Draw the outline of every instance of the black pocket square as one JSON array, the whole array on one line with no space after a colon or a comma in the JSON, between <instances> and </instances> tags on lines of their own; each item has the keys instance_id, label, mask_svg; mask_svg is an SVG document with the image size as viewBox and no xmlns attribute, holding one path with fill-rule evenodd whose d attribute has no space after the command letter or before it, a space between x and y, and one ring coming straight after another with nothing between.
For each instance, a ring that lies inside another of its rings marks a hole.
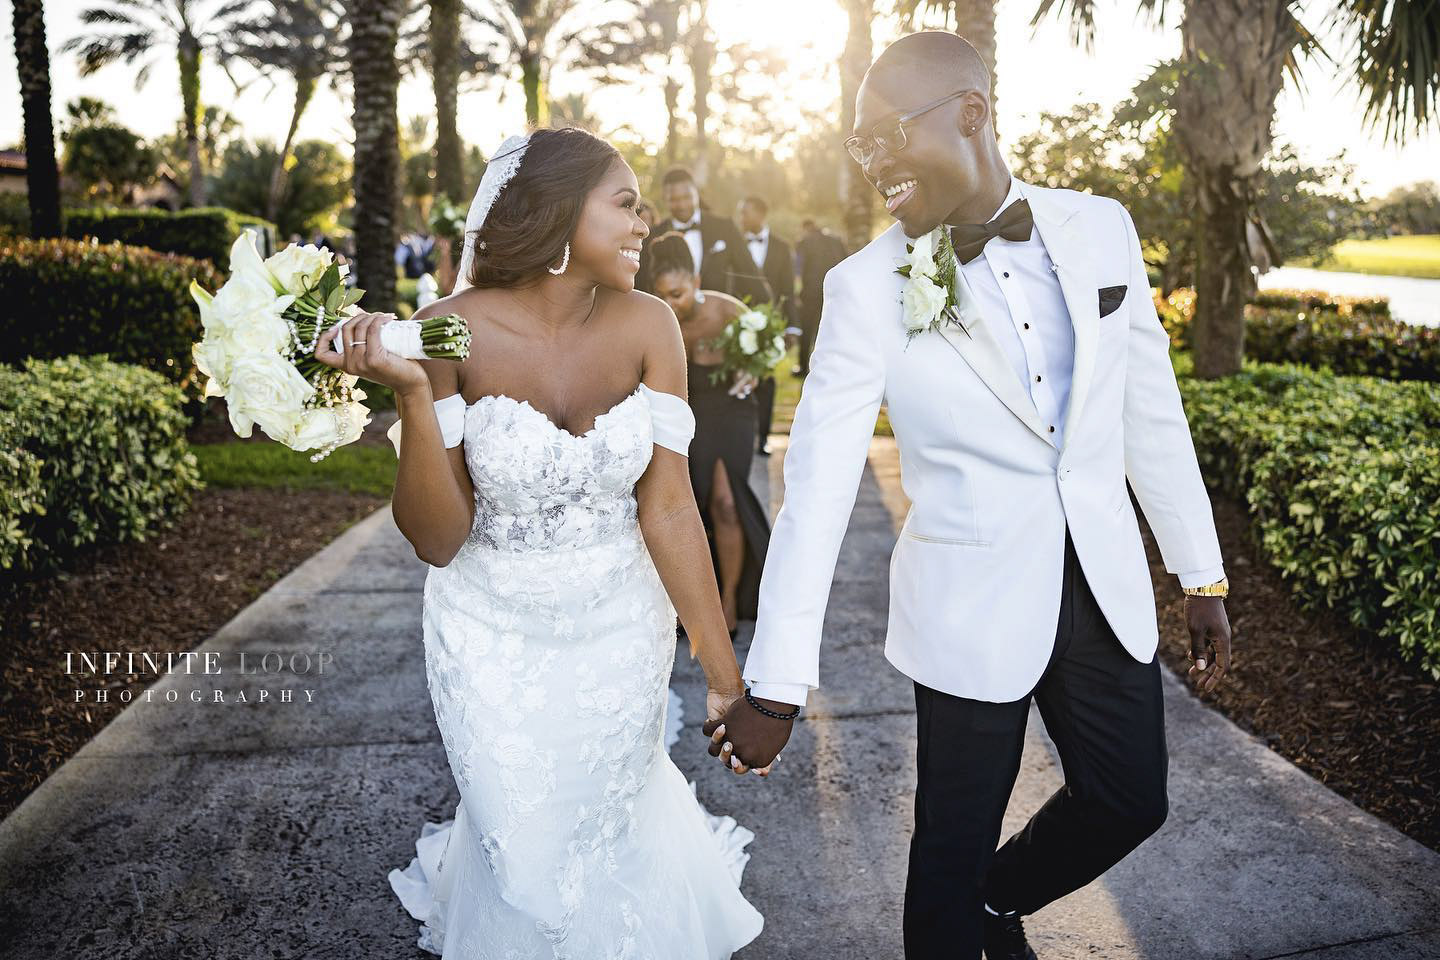
<instances>
[{"instance_id":1,"label":"black pocket square","mask_svg":"<svg viewBox=\"0 0 1440 960\"><path fill-rule=\"evenodd\" d=\"M1128 286L1122 285L1100 288L1098 292L1099 298L1099 316L1103 318L1117 309L1125 298Z\"/></svg>"}]
</instances>

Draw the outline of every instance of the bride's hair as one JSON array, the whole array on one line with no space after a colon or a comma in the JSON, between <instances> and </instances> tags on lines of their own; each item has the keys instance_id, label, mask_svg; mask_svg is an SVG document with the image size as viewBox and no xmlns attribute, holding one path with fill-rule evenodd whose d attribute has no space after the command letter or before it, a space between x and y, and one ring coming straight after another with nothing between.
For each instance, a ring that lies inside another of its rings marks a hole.
<instances>
[{"instance_id":1,"label":"bride's hair","mask_svg":"<svg viewBox=\"0 0 1440 960\"><path fill-rule=\"evenodd\" d=\"M651 242L648 252L652 277L657 278L668 272L679 271L689 276L695 273L693 256L684 235L677 231L670 231Z\"/></svg>"},{"instance_id":2,"label":"bride's hair","mask_svg":"<svg viewBox=\"0 0 1440 960\"><path fill-rule=\"evenodd\" d=\"M476 288L516 286L540 277L547 268L563 258L565 243L573 236L587 196L622 155L606 141L579 128L538 129L531 133L521 165L493 203L475 240L474 258L467 281Z\"/></svg>"}]
</instances>

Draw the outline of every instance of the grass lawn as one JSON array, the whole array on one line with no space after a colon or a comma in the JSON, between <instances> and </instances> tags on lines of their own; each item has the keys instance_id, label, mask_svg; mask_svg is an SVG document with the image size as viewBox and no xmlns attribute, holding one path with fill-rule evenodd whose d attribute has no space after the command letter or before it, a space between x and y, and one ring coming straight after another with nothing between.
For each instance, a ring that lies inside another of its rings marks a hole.
<instances>
[{"instance_id":1,"label":"grass lawn","mask_svg":"<svg viewBox=\"0 0 1440 960\"><path fill-rule=\"evenodd\" d=\"M1440 235L1417 235L1368 240L1348 240L1336 245L1329 259L1311 265L1319 269L1374 274L1440 279Z\"/></svg>"},{"instance_id":2,"label":"grass lawn","mask_svg":"<svg viewBox=\"0 0 1440 960\"><path fill-rule=\"evenodd\" d=\"M388 498L392 495L397 460L390 445L353 444L340 448L318 463L310 463L309 454L293 451L276 442L262 441L256 442L232 442L213 444L192 444L204 482L212 488L259 488L293 490L322 490L371 494Z\"/></svg>"}]
</instances>

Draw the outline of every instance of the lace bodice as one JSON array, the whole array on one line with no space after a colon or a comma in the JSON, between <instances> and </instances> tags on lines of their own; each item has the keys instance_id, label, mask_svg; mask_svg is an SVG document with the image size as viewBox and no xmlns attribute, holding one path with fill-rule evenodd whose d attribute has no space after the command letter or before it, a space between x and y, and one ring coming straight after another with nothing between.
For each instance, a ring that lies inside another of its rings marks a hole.
<instances>
[{"instance_id":1,"label":"lace bodice","mask_svg":"<svg viewBox=\"0 0 1440 960\"><path fill-rule=\"evenodd\" d=\"M462 442L477 501L474 522L465 546L517 551L575 548L607 542L625 534L638 521L634 487L652 459L654 443L685 453L694 432L694 418L687 403L678 396L654 390L641 383L634 392L597 417L592 428L579 436L564 430L528 402L501 395L483 396L467 406L458 393L436 402L436 413L447 448ZM400 436L397 424L390 435L398 453Z\"/></svg>"}]
</instances>

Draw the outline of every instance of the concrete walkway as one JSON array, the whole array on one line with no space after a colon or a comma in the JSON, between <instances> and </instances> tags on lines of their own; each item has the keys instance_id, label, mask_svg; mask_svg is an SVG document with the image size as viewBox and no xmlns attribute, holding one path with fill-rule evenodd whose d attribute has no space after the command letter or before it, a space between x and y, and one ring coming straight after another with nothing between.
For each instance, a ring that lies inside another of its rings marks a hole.
<instances>
[{"instance_id":1,"label":"concrete walkway","mask_svg":"<svg viewBox=\"0 0 1440 960\"><path fill-rule=\"evenodd\" d=\"M392 897L384 874L408 861L421 821L449 817L457 798L434 724L418 635L423 568L382 509L283 579L201 648L219 655L222 674L171 674L127 710L0 825L0 958L162 958L414 958L416 925ZM1440 857L1345 802L1198 702L1164 670L1173 815L1161 832L1099 882L1036 915L1027 923L1043 960L1085 958L1440 958ZM674 685L690 709L674 755L712 811L732 814L757 833L744 889L767 917L767 929L740 959L888 960L901 957L899 924L913 786L914 726L912 685L882 659L888 556L905 509L893 443L877 439L839 562L823 652L823 683L775 778L732 777L705 754L699 728L704 678L681 653ZM1035 713L1007 827L1018 827L1062 779ZM237 674L239 653L311 655L310 673ZM769 462L757 460L756 486L778 503L783 436ZM333 658L318 675L319 655Z\"/></svg>"}]
</instances>

